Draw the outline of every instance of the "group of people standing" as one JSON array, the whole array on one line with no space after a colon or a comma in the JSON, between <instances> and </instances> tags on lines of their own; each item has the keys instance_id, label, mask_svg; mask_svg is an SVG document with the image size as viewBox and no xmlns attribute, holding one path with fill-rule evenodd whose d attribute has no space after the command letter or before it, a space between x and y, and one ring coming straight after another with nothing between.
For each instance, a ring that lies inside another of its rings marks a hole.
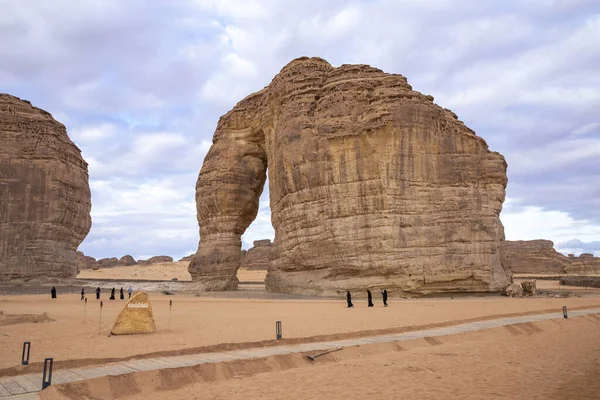
<instances>
[{"instance_id":1,"label":"group of people standing","mask_svg":"<svg viewBox=\"0 0 600 400\"><path fill-rule=\"evenodd\" d=\"M117 289L113 288L111 290L111 294L109 300L115 300L115 294L116 290ZM96 299L100 299L100 296L101 290L98 286L95 292L96 294ZM81 300L82 302L85 298L85 288L82 288L81 293ZM133 291L131 287L132 286L130 286L127 291L128 291L128 298L132 298L131 297ZM124 298L124 292L123 287L121 287L120 292L120 299L123 300Z\"/></svg>"},{"instance_id":2,"label":"group of people standing","mask_svg":"<svg viewBox=\"0 0 600 400\"><path fill-rule=\"evenodd\" d=\"M381 291L381 293L384 306L384 308L388 306L387 302L388 294L386 289L385 289ZM347 301L347 307L349 308L353 308L354 306L352 302L351 295L350 291L347 291L346 297ZM373 307L374 305L372 299L372 294L370 290L367 290L367 293L368 307Z\"/></svg>"}]
</instances>

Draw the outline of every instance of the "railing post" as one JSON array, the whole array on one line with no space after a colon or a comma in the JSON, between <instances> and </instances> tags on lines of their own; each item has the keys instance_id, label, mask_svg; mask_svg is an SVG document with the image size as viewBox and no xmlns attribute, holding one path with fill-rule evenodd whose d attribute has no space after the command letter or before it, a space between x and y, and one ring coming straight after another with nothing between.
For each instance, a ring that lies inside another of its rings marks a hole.
<instances>
[{"instance_id":1,"label":"railing post","mask_svg":"<svg viewBox=\"0 0 600 400\"><path fill-rule=\"evenodd\" d=\"M563 317L566 319L568 319L568 315L567 306L563 306L562 308L563 312Z\"/></svg>"},{"instance_id":2,"label":"railing post","mask_svg":"<svg viewBox=\"0 0 600 400\"><path fill-rule=\"evenodd\" d=\"M276 339L278 340L282 339L282 325L281 321L276 321Z\"/></svg>"},{"instance_id":3,"label":"railing post","mask_svg":"<svg viewBox=\"0 0 600 400\"><path fill-rule=\"evenodd\" d=\"M22 360L22 365L28 365L30 354L30 352L31 342L27 341L23 343Z\"/></svg>"},{"instance_id":4,"label":"railing post","mask_svg":"<svg viewBox=\"0 0 600 400\"><path fill-rule=\"evenodd\" d=\"M53 358L45 358L44 360L44 364L42 382L42 390L43 390L51 385L52 375L53 362Z\"/></svg>"}]
</instances>

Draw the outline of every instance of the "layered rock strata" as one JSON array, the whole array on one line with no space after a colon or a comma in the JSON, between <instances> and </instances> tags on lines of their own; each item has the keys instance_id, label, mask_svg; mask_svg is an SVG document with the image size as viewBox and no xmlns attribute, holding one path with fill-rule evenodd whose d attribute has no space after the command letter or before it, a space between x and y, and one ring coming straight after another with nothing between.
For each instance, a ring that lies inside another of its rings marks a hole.
<instances>
[{"instance_id":1,"label":"layered rock strata","mask_svg":"<svg viewBox=\"0 0 600 400\"><path fill-rule=\"evenodd\" d=\"M253 242L253 247L246 252L243 251L240 264L240 268L251 270L265 270L269 269L270 261L270 257L272 245L270 239L265 239L263 240L258 240Z\"/></svg>"},{"instance_id":2,"label":"layered rock strata","mask_svg":"<svg viewBox=\"0 0 600 400\"><path fill-rule=\"evenodd\" d=\"M553 242L548 240L533 240L529 241L505 241L503 248L503 264L515 274L560 274L565 273L565 268L569 263L569 258L558 252L554 248Z\"/></svg>"},{"instance_id":3,"label":"layered rock strata","mask_svg":"<svg viewBox=\"0 0 600 400\"><path fill-rule=\"evenodd\" d=\"M593 274L600 273L600 257L594 257L592 253L584 253L579 256L575 256L572 254L565 256L555 250L553 242L549 240L533 240L529 241L505 241L503 247L503 264L510 269L513 274Z\"/></svg>"},{"instance_id":4,"label":"layered rock strata","mask_svg":"<svg viewBox=\"0 0 600 400\"><path fill-rule=\"evenodd\" d=\"M510 282L510 274L502 265L501 248L504 234L499 215L505 195L507 165L501 154L489 150L485 141L462 123L454 113L435 104L432 97L414 91L403 76L390 74L366 65L342 65L336 69L320 58L299 58L286 65L266 88L245 98L219 120L210 150L205 158L196 186L197 215L200 227L201 244L189 267L192 278L205 290L237 289L236 271L240 265L241 236L257 215L259 200L268 172L272 222L275 233L266 285L269 291L321 295L332 295L369 288L386 288L394 295L424 295L443 292L498 292Z\"/></svg>"},{"instance_id":5,"label":"layered rock strata","mask_svg":"<svg viewBox=\"0 0 600 400\"><path fill-rule=\"evenodd\" d=\"M91 228L91 197L88 182L87 164L82 158L80 149L69 139L65 127L54 119L50 113L32 106L29 102L7 94L0 94L0 280L37 277L75 277L78 265L76 250Z\"/></svg>"}]
</instances>

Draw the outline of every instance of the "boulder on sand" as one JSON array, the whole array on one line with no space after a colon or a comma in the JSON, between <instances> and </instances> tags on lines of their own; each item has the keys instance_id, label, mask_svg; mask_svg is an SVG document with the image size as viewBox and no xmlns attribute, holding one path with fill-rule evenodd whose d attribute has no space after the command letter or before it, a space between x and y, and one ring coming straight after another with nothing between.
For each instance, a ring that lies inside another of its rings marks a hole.
<instances>
[{"instance_id":1,"label":"boulder on sand","mask_svg":"<svg viewBox=\"0 0 600 400\"><path fill-rule=\"evenodd\" d=\"M535 280L530 280L521 282L521 283L524 295L530 296L537 295L536 282Z\"/></svg>"},{"instance_id":2,"label":"boulder on sand","mask_svg":"<svg viewBox=\"0 0 600 400\"><path fill-rule=\"evenodd\" d=\"M152 309L147 292L138 292L133 294L131 298L126 303L124 308L118 316L111 331L111 334L116 335L154 333L156 330Z\"/></svg>"}]
</instances>

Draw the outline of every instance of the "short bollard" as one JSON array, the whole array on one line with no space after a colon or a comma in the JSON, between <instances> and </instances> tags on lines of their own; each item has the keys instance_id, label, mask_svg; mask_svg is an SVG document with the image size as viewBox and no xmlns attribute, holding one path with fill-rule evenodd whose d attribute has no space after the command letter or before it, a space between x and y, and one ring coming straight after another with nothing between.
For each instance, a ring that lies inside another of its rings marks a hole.
<instances>
[{"instance_id":1,"label":"short bollard","mask_svg":"<svg viewBox=\"0 0 600 400\"><path fill-rule=\"evenodd\" d=\"M276 321L276 339L278 340L282 339L282 325L281 321Z\"/></svg>"},{"instance_id":2,"label":"short bollard","mask_svg":"<svg viewBox=\"0 0 600 400\"><path fill-rule=\"evenodd\" d=\"M44 361L43 375L42 382L42 390L43 390L51 385L52 375L53 362L53 358L45 358Z\"/></svg>"},{"instance_id":3,"label":"short bollard","mask_svg":"<svg viewBox=\"0 0 600 400\"><path fill-rule=\"evenodd\" d=\"M569 319L568 318L567 306L563 306L562 308L563 312L563 316L565 319Z\"/></svg>"},{"instance_id":4,"label":"short bollard","mask_svg":"<svg viewBox=\"0 0 600 400\"><path fill-rule=\"evenodd\" d=\"M28 342L24 342L23 346L22 359L22 365L28 365L30 354L30 352L31 342L27 341Z\"/></svg>"}]
</instances>

